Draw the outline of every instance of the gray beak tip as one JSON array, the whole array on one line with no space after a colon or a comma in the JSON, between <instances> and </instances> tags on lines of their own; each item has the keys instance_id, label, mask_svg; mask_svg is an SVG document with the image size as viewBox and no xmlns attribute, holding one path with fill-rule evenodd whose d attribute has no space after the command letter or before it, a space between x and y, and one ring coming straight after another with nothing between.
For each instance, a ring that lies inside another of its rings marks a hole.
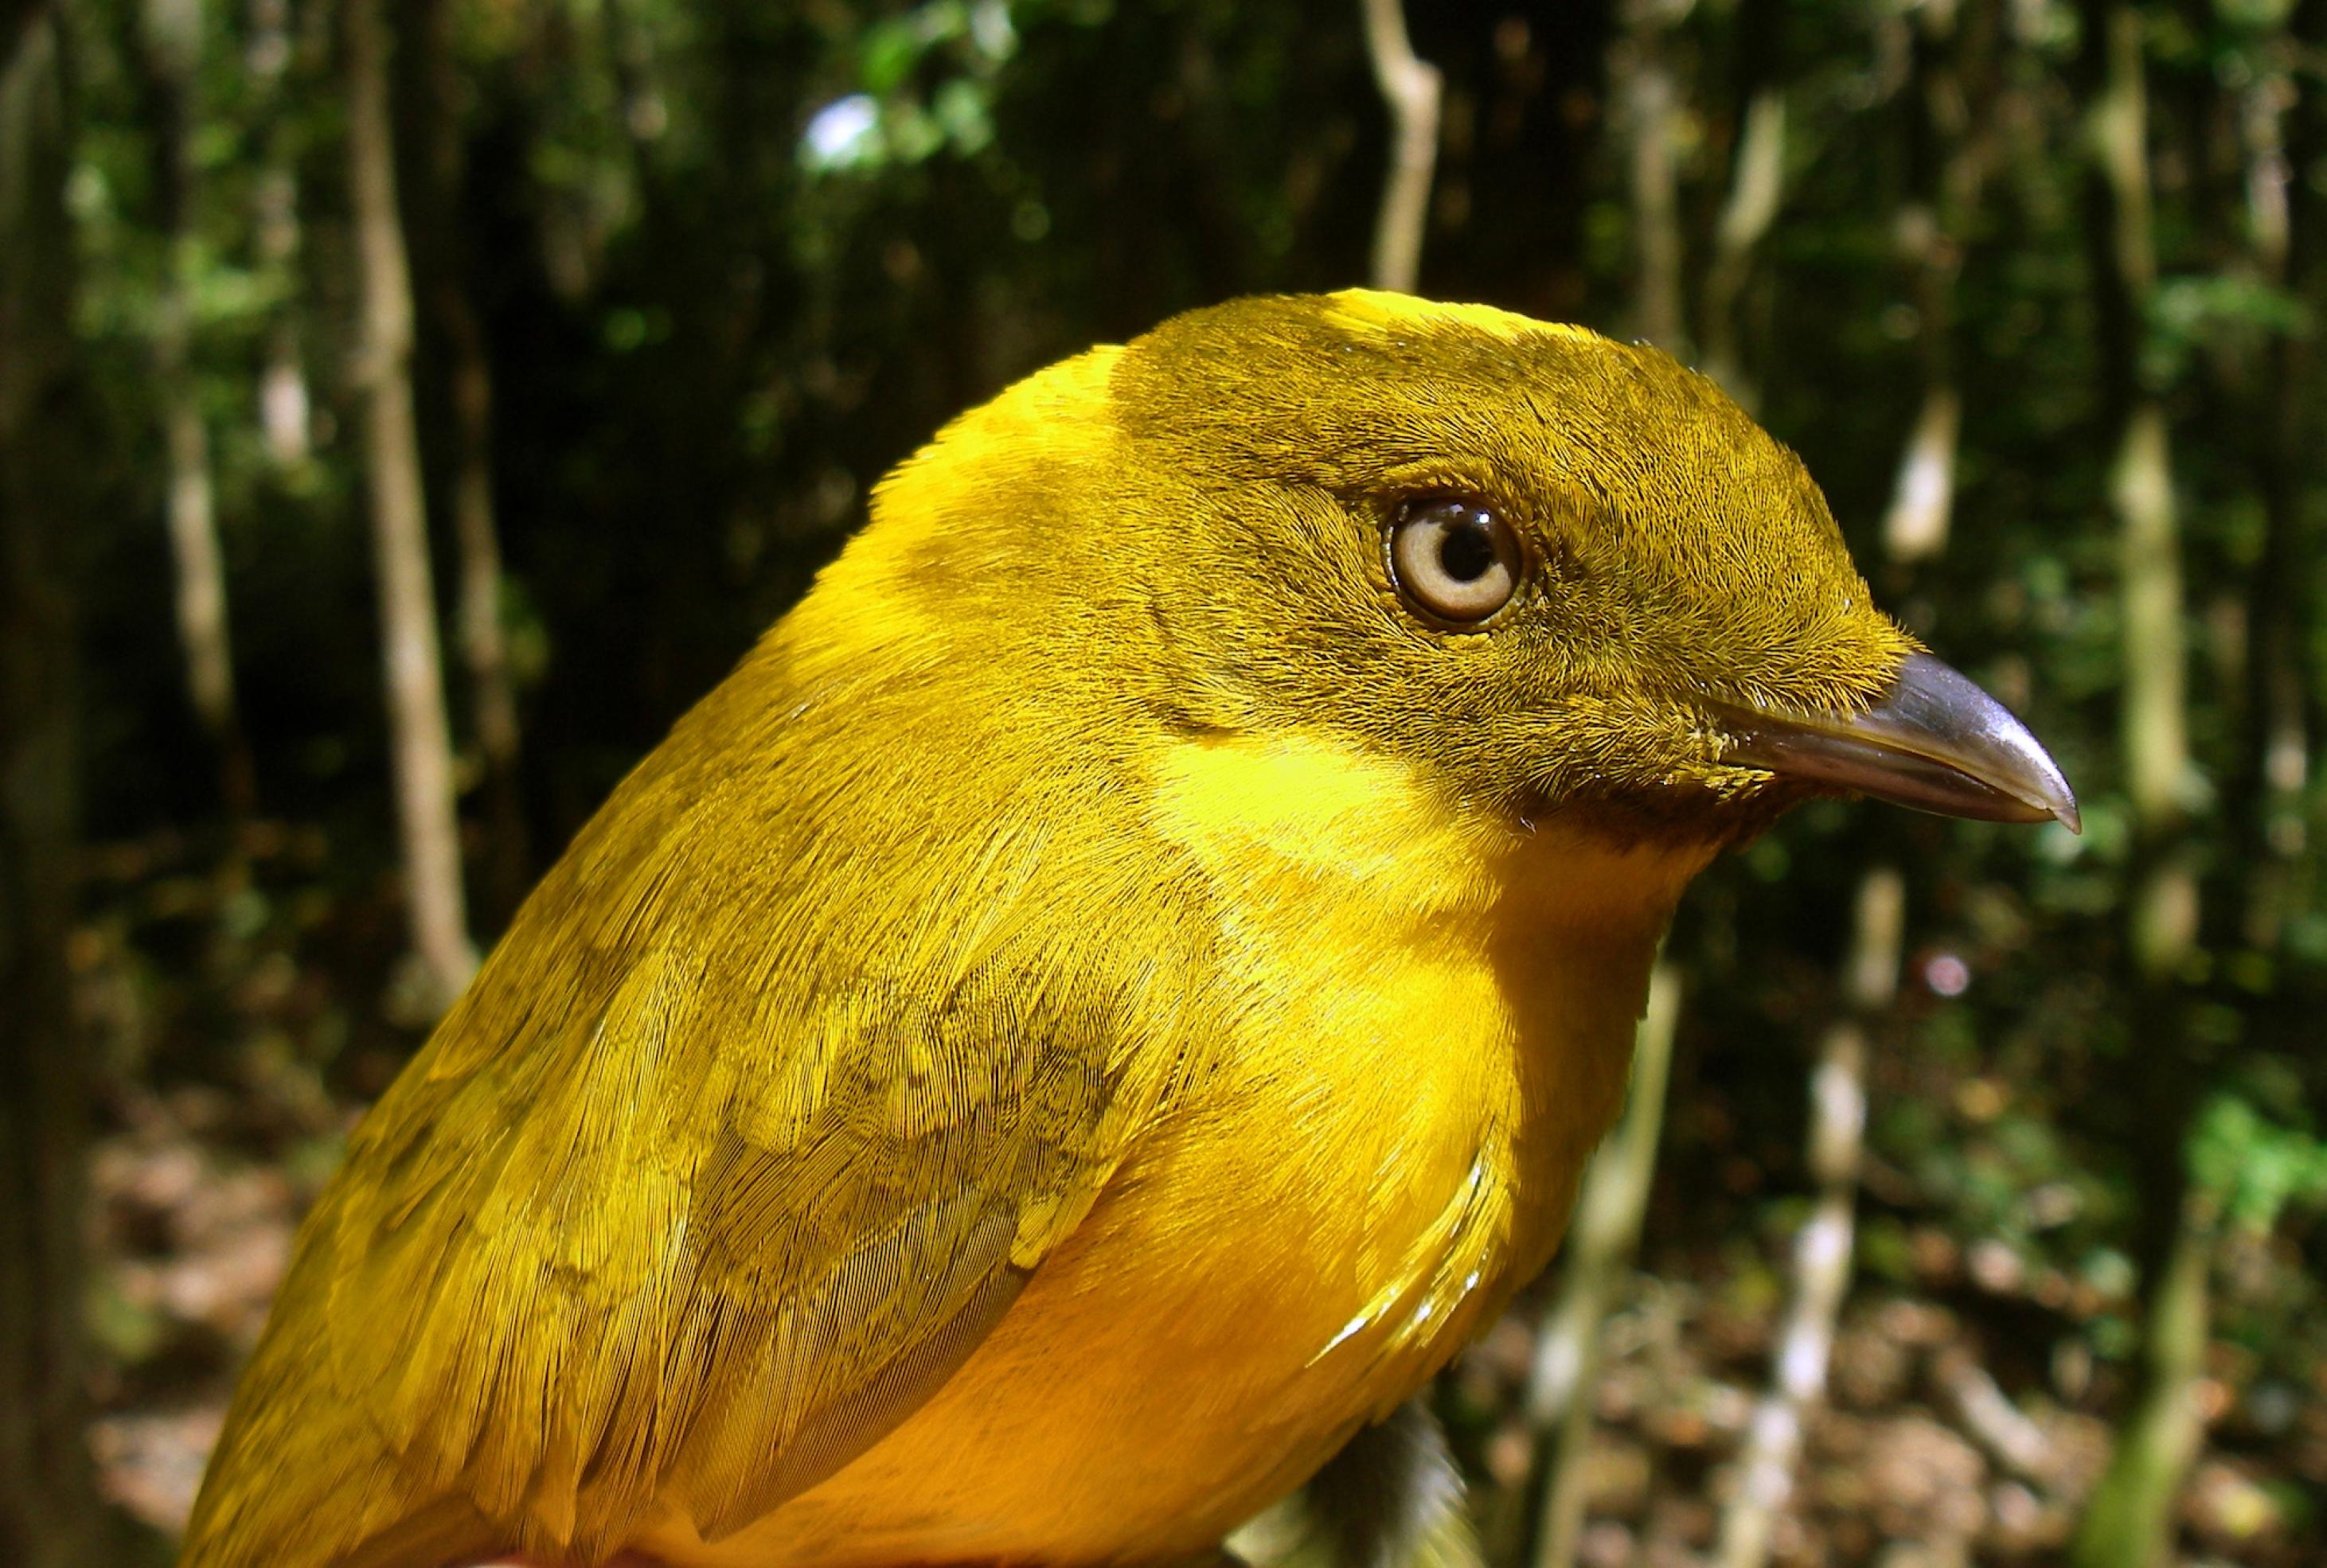
<instances>
[{"instance_id":1,"label":"gray beak tip","mask_svg":"<svg viewBox=\"0 0 2327 1568\"><path fill-rule=\"evenodd\" d=\"M1730 713L1738 732L1724 752L1724 761L1944 815L2005 822L2058 821L2073 833L2081 833L2081 817L2072 791L2050 754L2019 720L1969 679L1928 653L1907 657L1888 693L1864 713L1845 716Z\"/></svg>"}]
</instances>

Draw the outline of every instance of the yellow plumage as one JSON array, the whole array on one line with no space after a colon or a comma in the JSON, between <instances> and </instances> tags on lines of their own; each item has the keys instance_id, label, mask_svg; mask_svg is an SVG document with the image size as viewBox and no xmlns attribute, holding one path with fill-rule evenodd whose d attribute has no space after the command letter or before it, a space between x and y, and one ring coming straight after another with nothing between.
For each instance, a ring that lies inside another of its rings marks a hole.
<instances>
[{"instance_id":1,"label":"yellow plumage","mask_svg":"<svg viewBox=\"0 0 2327 1568\"><path fill-rule=\"evenodd\" d=\"M1237 303L1052 368L954 425L879 488L870 524L796 609L624 783L530 898L474 985L370 1115L312 1218L208 1478L185 1549L189 1567L600 1561L626 1547L681 1565L1153 1561L1200 1554L1399 1404L1549 1257L1584 1158L1616 1109L1652 947L1687 877L1804 790L1724 756L1731 711L1846 727L1895 682L1913 646L1872 607L1808 478L1715 391L1656 354L1494 312L1359 294ZM1527 568L1507 607L1469 628L1437 624L1384 550L1416 496L1491 508Z\"/></svg>"}]
</instances>

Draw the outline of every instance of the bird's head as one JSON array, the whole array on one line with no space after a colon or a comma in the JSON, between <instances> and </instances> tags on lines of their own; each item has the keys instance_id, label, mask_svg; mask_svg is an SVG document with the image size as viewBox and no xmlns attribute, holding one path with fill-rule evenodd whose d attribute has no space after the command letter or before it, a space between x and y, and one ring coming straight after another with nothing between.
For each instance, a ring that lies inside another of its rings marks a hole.
<instances>
[{"instance_id":1,"label":"bird's head","mask_svg":"<svg viewBox=\"0 0 2327 1568\"><path fill-rule=\"evenodd\" d=\"M2000 705L1929 654L1877 607L1805 468L1711 382L1656 350L1492 310L1352 290L1332 295L1251 298L1182 315L1128 344L1055 368L963 422L888 485L890 507L929 519L921 566L942 561L956 614L975 577L1005 595L994 613L1080 647L1045 667L1090 672L1190 734L1320 733L1425 770L1463 798L1518 821L1558 814L1624 838L1733 843L1810 793L1854 791L1961 817L2077 822L2070 791L2041 746Z\"/></svg>"},{"instance_id":2,"label":"bird's head","mask_svg":"<svg viewBox=\"0 0 2327 1568\"><path fill-rule=\"evenodd\" d=\"M1156 619L1176 647L1208 650L1188 689L1195 718L1225 725L1318 723L1443 771L1463 790L1521 813L1548 807L1591 815L1613 830L1735 838L1811 792L1855 791L1963 817L2076 823L2074 798L2043 749L2000 705L1926 652L1874 603L1808 471L1710 381L1655 350L1491 310L1355 290L1330 296L1252 299L1181 316L1130 345L1109 387L1135 472L1184 491L1180 506L1143 510L1171 518L1185 588L1159 598Z\"/></svg>"}]
</instances>

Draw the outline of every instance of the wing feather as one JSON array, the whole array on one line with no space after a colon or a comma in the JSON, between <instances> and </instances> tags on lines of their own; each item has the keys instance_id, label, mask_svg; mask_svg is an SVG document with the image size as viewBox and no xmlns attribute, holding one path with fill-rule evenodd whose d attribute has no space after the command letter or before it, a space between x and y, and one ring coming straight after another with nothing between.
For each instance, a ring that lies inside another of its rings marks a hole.
<instances>
[{"instance_id":1,"label":"wing feather","mask_svg":"<svg viewBox=\"0 0 2327 1568\"><path fill-rule=\"evenodd\" d=\"M389 1539L474 1526L477 1548L600 1557L675 1510L708 1538L737 1529L845 1463L910 1413L968 1354L1110 1177L1128 1141L1199 1062L1177 1024L1208 925L1194 916L1174 928L1169 868L1125 854L1120 814L1105 798L1028 796L998 807L875 814L884 842L809 789L789 808L820 831L764 819L763 794L703 769L658 771L650 761L600 817L535 896L485 974L358 1132L347 1166L304 1230L292 1276L233 1414L193 1527L188 1563L328 1562ZM846 903L812 897L823 886L866 890ZM346 1457L294 1457L344 1438Z\"/></svg>"}]
</instances>

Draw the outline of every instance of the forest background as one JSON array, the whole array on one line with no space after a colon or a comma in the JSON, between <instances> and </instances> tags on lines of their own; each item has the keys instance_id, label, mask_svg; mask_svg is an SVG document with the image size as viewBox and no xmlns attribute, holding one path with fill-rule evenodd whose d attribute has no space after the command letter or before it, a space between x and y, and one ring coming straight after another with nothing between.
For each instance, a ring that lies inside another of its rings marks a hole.
<instances>
[{"instance_id":1,"label":"forest background","mask_svg":"<svg viewBox=\"0 0 2327 1568\"><path fill-rule=\"evenodd\" d=\"M2327 1069L2317 677L2326 649L2327 411L2315 340L2327 285L2327 6L2317 0L1629 0L1619 5L1352 0L0 0L0 1560L45 1568L163 1560L305 1201L527 886L633 761L801 590L860 517L870 483L949 417L1045 361L1231 294L1382 281L1649 339L1706 369L1807 458L1887 605L2032 721L2085 799L2083 838L1826 802L1715 869L1689 897L1658 979L1628 1119L1596 1163L1565 1257L1436 1391L1473 1487L1486 1556L1500 1564L2317 1563L2327 1559Z\"/></svg>"}]
</instances>

